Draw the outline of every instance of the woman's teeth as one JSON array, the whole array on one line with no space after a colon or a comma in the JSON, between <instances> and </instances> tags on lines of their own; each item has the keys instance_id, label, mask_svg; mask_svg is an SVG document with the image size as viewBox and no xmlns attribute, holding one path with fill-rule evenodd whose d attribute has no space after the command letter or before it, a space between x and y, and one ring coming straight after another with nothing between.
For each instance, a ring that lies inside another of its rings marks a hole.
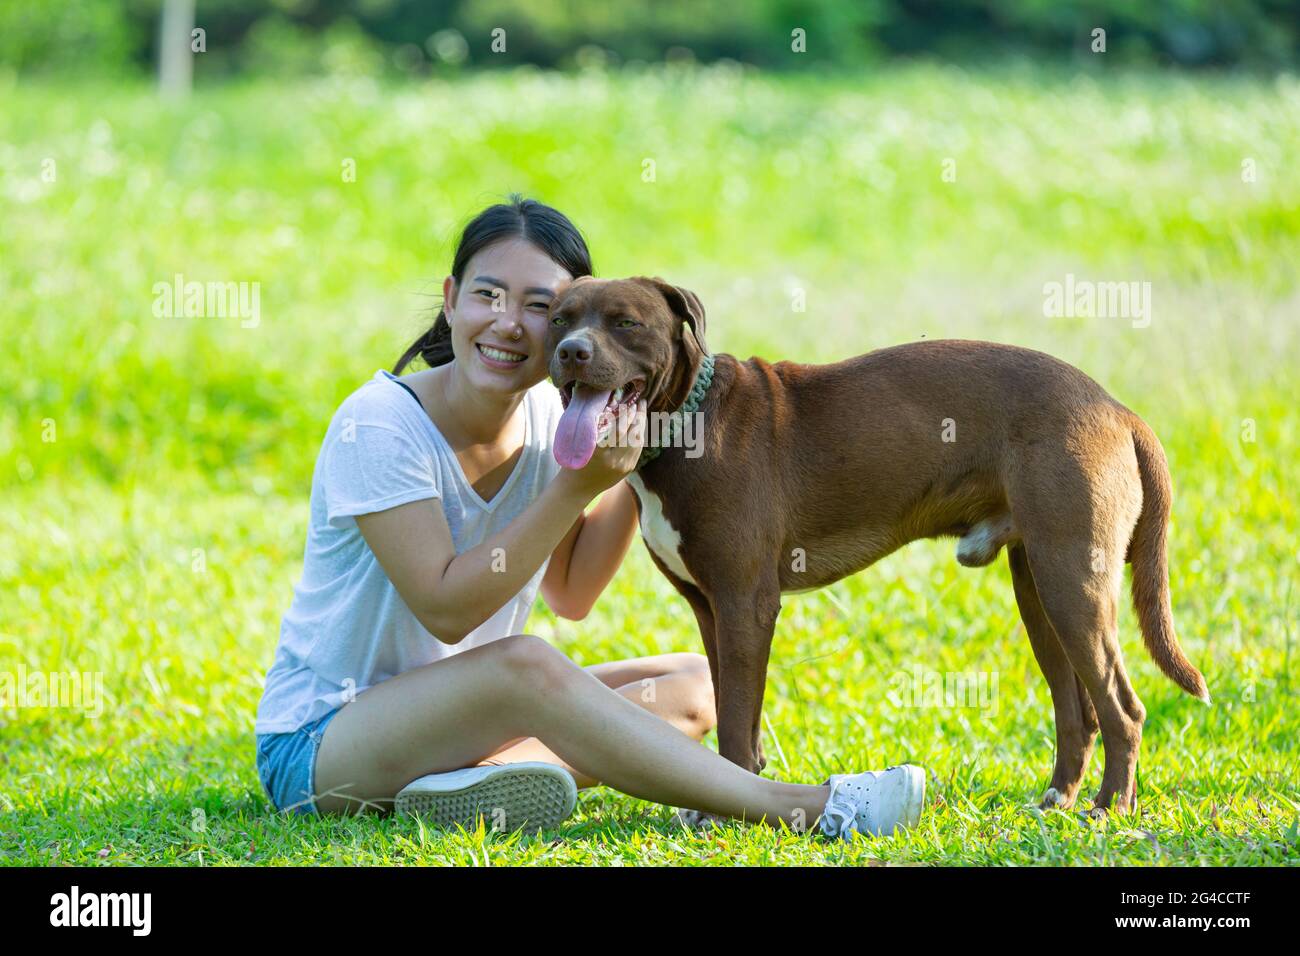
<instances>
[{"instance_id":1,"label":"woman's teeth","mask_svg":"<svg viewBox=\"0 0 1300 956\"><path fill-rule=\"evenodd\" d=\"M516 363L524 361L527 356L507 352L481 344L477 344L479 349L486 357L498 361Z\"/></svg>"}]
</instances>

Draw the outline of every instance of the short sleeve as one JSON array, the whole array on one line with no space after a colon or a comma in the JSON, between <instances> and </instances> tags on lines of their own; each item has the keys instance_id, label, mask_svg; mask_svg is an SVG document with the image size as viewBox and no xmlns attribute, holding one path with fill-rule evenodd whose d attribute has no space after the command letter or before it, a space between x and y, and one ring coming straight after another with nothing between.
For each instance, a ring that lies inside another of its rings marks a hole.
<instances>
[{"instance_id":1,"label":"short sleeve","mask_svg":"<svg viewBox=\"0 0 1300 956\"><path fill-rule=\"evenodd\" d=\"M386 510L409 502L442 496L436 465L411 437L399 428L384 424L358 422L342 414L339 421L329 430L321 453L322 461L321 477L328 522L333 528L350 526L353 516Z\"/></svg>"}]
</instances>

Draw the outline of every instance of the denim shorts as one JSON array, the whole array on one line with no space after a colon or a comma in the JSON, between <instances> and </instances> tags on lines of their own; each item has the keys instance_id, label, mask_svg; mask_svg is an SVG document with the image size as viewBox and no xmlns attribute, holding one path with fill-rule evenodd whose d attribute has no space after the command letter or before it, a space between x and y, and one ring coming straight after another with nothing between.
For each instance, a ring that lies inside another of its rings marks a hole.
<instances>
[{"instance_id":1,"label":"denim shorts","mask_svg":"<svg viewBox=\"0 0 1300 956\"><path fill-rule=\"evenodd\" d=\"M337 709L293 732L257 734L257 771L267 797L277 810L307 815L319 814L315 804L315 762L325 728L339 711Z\"/></svg>"}]
</instances>

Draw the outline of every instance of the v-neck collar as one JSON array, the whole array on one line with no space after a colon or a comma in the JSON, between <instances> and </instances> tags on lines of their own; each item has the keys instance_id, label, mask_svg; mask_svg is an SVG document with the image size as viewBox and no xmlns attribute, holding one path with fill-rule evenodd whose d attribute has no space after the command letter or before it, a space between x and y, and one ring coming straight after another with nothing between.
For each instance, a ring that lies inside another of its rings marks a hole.
<instances>
[{"instance_id":1,"label":"v-neck collar","mask_svg":"<svg viewBox=\"0 0 1300 956\"><path fill-rule=\"evenodd\" d=\"M523 405L525 420L525 432L523 446L515 466L505 481L489 501L482 498L469 480L454 450L437 427L420 402L421 418L436 442L441 444L450 457L454 471L460 481L462 487L479 507L491 513L513 485L526 464L526 460L531 453L533 425L530 404L532 400L531 388L525 391ZM387 380L400 388L404 387L391 372L383 370Z\"/></svg>"}]
</instances>

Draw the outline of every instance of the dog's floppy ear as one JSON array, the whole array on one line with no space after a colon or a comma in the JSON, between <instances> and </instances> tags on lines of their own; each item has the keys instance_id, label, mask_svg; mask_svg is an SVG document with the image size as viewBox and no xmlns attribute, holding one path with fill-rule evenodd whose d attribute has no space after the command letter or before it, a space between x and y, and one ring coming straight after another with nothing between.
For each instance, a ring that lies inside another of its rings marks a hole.
<instances>
[{"instance_id":1,"label":"dog's floppy ear","mask_svg":"<svg viewBox=\"0 0 1300 956\"><path fill-rule=\"evenodd\" d=\"M705 311L701 302L694 292L671 284L659 277L639 277L642 281L653 285L663 296L675 314L681 317L689 329L700 354L708 352L705 340Z\"/></svg>"}]
</instances>

